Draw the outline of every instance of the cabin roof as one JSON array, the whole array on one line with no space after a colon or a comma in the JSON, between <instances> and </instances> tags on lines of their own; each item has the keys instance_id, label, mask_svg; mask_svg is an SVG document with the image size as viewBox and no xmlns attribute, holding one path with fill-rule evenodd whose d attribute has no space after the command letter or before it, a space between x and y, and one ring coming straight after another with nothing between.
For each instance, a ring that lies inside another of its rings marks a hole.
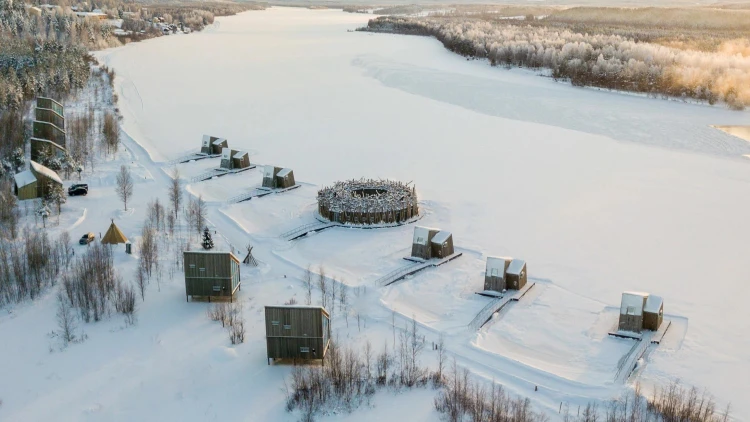
<instances>
[{"instance_id":1,"label":"cabin roof","mask_svg":"<svg viewBox=\"0 0 750 422\"><path fill-rule=\"evenodd\" d=\"M239 262L239 260L232 252L228 251L220 251L204 250L202 251L198 250L196 251L183 251L184 255L191 254L199 254L228 255L234 260L238 262Z\"/></svg>"},{"instance_id":2,"label":"cabin roof","mask_svg":"<svg viewBox=\"0 0 750 422\"><path fill-rule=\"evenodd\" d=\"M648 293L636 292L624 292L622 295L622 299L620 313L623 315L628 313L628 308L633 308L633 315L642 315L644 303L644 299L648 297Z\"/></svg>"},{"instance_id":3,"label":"cabin roof","mask_svg":"<svg viewBox=\"0 0 750 422\"><path fill-rule=\"evenodd\" d=\"M319 310L323 312L326 316L330 316L328 311L324 307L320 306L310 305L300 305L296 304L294 305L266 305L265 308L269 308L296 309L306 309Z\"/></svg>"},{"instance_id":4,"label":"cabin roof","mask_svg":"<svg viewBox=\"0 0 750 422\"><path fill-rule=\"evenodd\" d=\"M242 157L248 155L248 152L244 151L235 151L235 153L233 156L233 158L237 159Z\"/></svg>"},{"instance_id":5,"label":"cabin roof","mask_svg":"<svg viewBox=\"0 0 750 422\"><path fill-rule=\"evenodd\" d=\"M518 259L513 259L510 263L507 269L507 273L509 274L516 275L520 275L520 274L523 270L523 269L526 264L524 260Z\"/></svg>"},{"instance_id":6,"label":"cabin roof","mask_svg":"<svg viewBox=\"0 0 750 422\"><path fill-rule=\"evenodd\" d=\"M60 184L64 184L60 178L57 173L50 169L34 161L30 161L30 164L34 171L43 175L55 181Z\"/></svg>"},{"instance_id":7,"label":"cabin roof","mask_svg":"<svg viewBox=\"0 0 750 422\"><path fill-rule=\"evenodd\" d=\"M432 243L441 244L445 243L452 236L451 232L447 231L442 231L441 229L432 239Z\"/></svg>"},{"instance_id":8,"label":"cabin roof","mask_svg":"<svg viewBox=\"0 0 750 422\"><path fill-rule=\"evenodd\" d=\"M21 172L14 175L14 179L16 184L18 188L24 187L33 183L37 181L37 180L33 173L29 169Z\"/></svg>"},{"instance_id":9,"label":"cabin roof","mask_svg":"<svg viewBox=\"0 0 750 422\"><path fill-rule=\"evenodd\" d=\"M264 167L264 177L274 177L275 168L276 167L271 165L267 165L265 166Z\"/></svg>"},{"instance_id":10,"label":"cabin roof","mask_svg":"<svg viewBox=\"0 0 750 422\"><path fill-rule=\"evenodd\" d=\"M213 145L220 145L227 140L223 138L217 138L217 139L213 141Z\"/></svg>"},{"instance_id":11,"label":"cabin roof","mask_svg":"<svg viewBox=\"0 0 750 422\"><path fill-rule=\"evenodd\" d=\"M419 226L415 226L414 230L413 241L414 244L427 245L430 231L435 229L433 229L426 227Z\"/></svg>"},{"instance_id":12,"label":"cabin roof","mask_svg":"<svg viewBox=\"0 0 750 422\"><path fill-rule=\"evenodd\" d=\"M486 272L489 273L494 269L500 270L500 272L504 274L506 267L505 269L506 262L512 261L512 258L498 257L494 257L488 256L486 266Z\"/></svg>"},{"instance_id":13,"label":"cabin roof","mask_svg":"<svg viewBox=\"0 0 750 422\"><path fill-rule=\"evenodd\" d=\"M276 175L276 176L281 177L285 177L291 173L293 171L289 168L282 168Z\"/></svg>"},{"instance_id":14,"label":"cabin roof","mask_svg":"<svg viewBox=\"0 0 750 422\"><path fill-rule=\"evenodd\" d=\"M663 303L663 298L659 296L649 295L646 301L646 304L644 308L644 312L653 313L658 313L662 307Z\"/></svg>"}]
</instances>

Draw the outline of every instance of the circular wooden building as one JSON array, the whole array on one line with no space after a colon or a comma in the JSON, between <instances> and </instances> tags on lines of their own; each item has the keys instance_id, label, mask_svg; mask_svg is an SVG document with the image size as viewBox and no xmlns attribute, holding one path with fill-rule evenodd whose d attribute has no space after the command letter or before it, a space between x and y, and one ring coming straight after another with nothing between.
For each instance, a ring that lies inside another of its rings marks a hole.
<instances>
[{"instance_id":1,"label":"circular wooden building","mask_svg":"<svg viewBox=\"0 0 750 422\"><path fill-rule=\"evenodd\" d=\"M389 180L362 180L340 181L317 192L318 210L321 217L330 221L343 224L360 225L395 224L405 223L419 216L418 202L415 187L410 187L403 183Z\"/></svg>"}]
</instances>

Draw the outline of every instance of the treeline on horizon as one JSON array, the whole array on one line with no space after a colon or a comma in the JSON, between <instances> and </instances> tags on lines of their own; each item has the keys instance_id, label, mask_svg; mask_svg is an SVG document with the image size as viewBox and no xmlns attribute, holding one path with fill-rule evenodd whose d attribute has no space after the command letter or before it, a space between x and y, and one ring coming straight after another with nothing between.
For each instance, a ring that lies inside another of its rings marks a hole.
<instances>
[{"instance_id":1,"label":"treeline on horizon","mask_svg":"<svg viewBox=\"0 0 750 422\"><path fill-rule=\"evenodd\" d=\"M665 9L661 20L656 9L635 9L597 8L575 8L557 11L544 17L527 16L522 19L505 17L502 13L448 11L426 17L386 16L370 20L364 31L433 36L443 43L446 48L465 57L486 58L494 66L548 69L555 79L566 80L577 86L589 86L703 101L713 104L722 102L732 109L741 110L750 104L750 22L750 12L701 9ZM702 13L712 17L700 23L694 22ZM713 33L703 42L700 34ZM719 31L722 22L726 22L724 29Z\"/></svg>"}]
</instances>

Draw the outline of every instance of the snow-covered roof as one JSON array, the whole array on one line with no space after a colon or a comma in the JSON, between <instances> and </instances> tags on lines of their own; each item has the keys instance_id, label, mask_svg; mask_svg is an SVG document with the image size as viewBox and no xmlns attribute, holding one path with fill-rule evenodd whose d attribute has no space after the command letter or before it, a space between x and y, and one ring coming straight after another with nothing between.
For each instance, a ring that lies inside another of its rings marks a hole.
<instances>
[{"instance_id":1,"label":"snow-covered roof","mask_svg":"<svg viewBox=\"0 0 750 422\"><path fill-rule=\"evenodd\" d=\"M213 141L214 146L215 145L220 145L227 140L223 138L219 138Z\"/></svg>"},{"instance_id":2,"label":"snow-covered roof","mask_svg":"<svg viewBox=\"0 0 750 422\"><path fill-rule=\"evenodd\" d=\"M486 270L487 275L499 277L504 279L505 273L505 269L506 262L510 261L512 258L494 257L487 257Z\"/></svg>"},{"instance_id":3,"label":"snow-covered roof","mask_svg":"<svg viewBox=\"0 0 750 422\"><path fill-rule=\"evenodd\" d=\"M61 184L63 183L57 173L50 169L40 164L30 160L30 164L34 171L43 175Z\"/></svg>"},{"instance_id":4,"label":"snow-covered roof","mask_svg":"<svg viewBox=\"0 0 750 422\"><path fill-rule=\"evenodd\" d=\"M415 226L413 238L413 244L427 245L429 237L430 228L419 226Z\"/></svg>"},{"instance_id":5,"label":"snow-covered roof","mask_svg":"<svg viewBox=\"0 0 750 422\"><path fill-rule=\"evenodd\" d=\"M285 177L291 173L292 171L291 169L287 168L282 168L277 174L278 177Z\"/></svg>"},{"instance_id":6,"label":"snow-covered roof","mask_svg":"<svg viewBox=\"0 0 750 422\"><path fill-rule=\"evenodd\" d=\"M452 236L451 232L447 231L442 231L442 230L435 234L435 235L432 240L432 243L441 244L441 245L448 241L448 239Z\"/></svg>"},{"instance_id":7,"label":"snow-covered roof","mask_svg":"<svg viewBox=\"0 0 750 422\"><path fill-rule=\"evenodd\" d=\"M242 157L248 155L248 152L244 151L236 151L234 155L233 154L233 158L237 159Z\"/></svg>"},{"instance_id":8,"label":"snow-covered roof","mask_svg":"<svg viewBox=\"0 0 750 422\"><path fill-rule=\"evenodd\" d=\"M21 172L14 175L15 183L18 188L24 187L33 183L37 180L33 173L29 169Z\"/></svg>"},{"instance_id":9,"label":"snow-covered roof","mask_svg":"<svg viewBox=\"0 0 750 422\"><path fill-rule=\"evenodd\" d=\"M646 301L646 304L643 311L650 313L658 313L662 307L663 303L663 298L659 296L649 295Z\"/></svg>"},{"instance_id":10,"label":"snow-covered roof","mask_svg":"<svg viewBox=\"0 0 750 422\"><path fill-rule=\"evenodd\" d=\"M624 292L622 295L621 309L620 312L623 315L627 314L634 315L642 315L644 303L644 299L648 297L648 293L636 292Z\"/></svg>"},{"instance_id":11,"label":"snow-covered roof","mask_svg":"<svg viewBox=\"0 0 750 422\"><path fill-rule=\"evenodd\" d=\"M269 178L270 178L274 177L274 173L275 167L271 165L267 165L265 166L264 167L264 177Z\"/></svg>"},{"instance_id":12,"label":"snow-covered roof","mask_svg":"<svg viewBox=\"0 0 750 422\"><path fill-rule=\"evenodd\" d=\"M202 140L202 145L205 146L209 146L210 142L210 140L211 136L207 135L203 135Z\"/></svg>"},{"instance_id":13,"label":"snow-covered roof","mask_svg":"<svg viewBox=\"0 0 750 422\"><path fill-rule=\"evenodd\" d=\"M524 260L518 259L513 259L510 263L508 267L506 272L509 274L516 275L520 275L520 274L523 270L526 264Z\"/></svg>"},{"instance_id":14,"label":"snow-covered roof","mask_svg":"<svg viewBox=\"0 0 750 422\"><path fill-rule=\"evenodd\" d=\"M222 159L229 159L231 155L232 150L228 147L223 147L222 152Z\"/></svg>"}]
</instances>

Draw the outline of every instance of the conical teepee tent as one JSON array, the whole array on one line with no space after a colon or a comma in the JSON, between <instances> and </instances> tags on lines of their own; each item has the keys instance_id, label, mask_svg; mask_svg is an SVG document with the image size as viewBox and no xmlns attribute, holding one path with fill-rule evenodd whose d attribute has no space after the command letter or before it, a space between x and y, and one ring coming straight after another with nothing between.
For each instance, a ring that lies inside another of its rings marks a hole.
<instances>
[{"instance_id":1,"label":"conical teepee tent","mask_svg":"<svg viewBox=\"0 0 750 422\"><path fill-rule=\"evenodd\" d=\"M126 243L128 240L119 228L115 224L112 219L112 222L108 230L104 236L101 241L102 244L111 244Z\"/></svg>"}]
</instances>

